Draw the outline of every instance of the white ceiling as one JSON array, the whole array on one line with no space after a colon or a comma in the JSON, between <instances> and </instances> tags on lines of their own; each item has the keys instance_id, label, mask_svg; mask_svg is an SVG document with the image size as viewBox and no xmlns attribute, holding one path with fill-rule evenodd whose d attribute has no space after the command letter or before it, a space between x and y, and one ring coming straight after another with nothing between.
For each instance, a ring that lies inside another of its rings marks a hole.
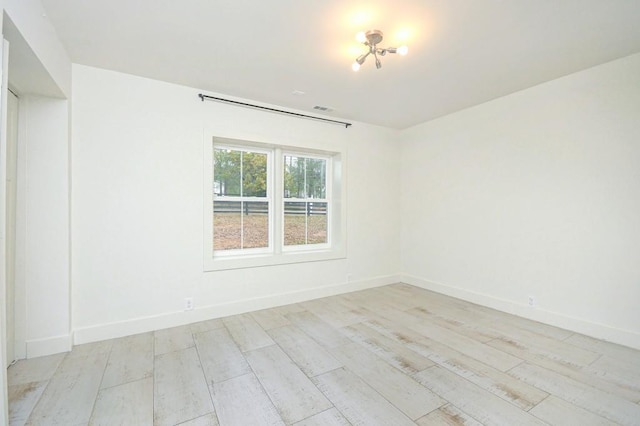
<instances>
[{"instance_id":1,"label":"white ceiling","mask_svg":"<svg viewBox=\"0 0 640 426\"><path fill-rule=\"evenodd\" d=\"M186 85L205 90L311 112L315 105L332 107L334 111L325 115L397 128L405 128L444 115L583 69L640 51L640 0L402 0L390 1L302 0L41 0L73 62ZM363 49L353 38L359 30L381 29L386 34L382 46L410 45L408 56L388 55L382 58L383 67L379 71L369 59L358 73L352 72L350 65ZM294 90L303 91L306 95L293 95Z\"/></svg>"}]
</instances>

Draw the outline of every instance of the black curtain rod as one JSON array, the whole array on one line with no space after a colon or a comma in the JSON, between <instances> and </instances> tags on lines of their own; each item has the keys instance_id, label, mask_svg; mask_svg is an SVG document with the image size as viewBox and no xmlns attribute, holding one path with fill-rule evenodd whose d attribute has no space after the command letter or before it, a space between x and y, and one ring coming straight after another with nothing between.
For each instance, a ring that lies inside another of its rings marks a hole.
<instances>
[{"instance_id":1,"label":"black curtain rod","mask_svg":"<svg viewBox=\"0 0 640 426\"><path fill-rule=\"evenodd\" d=\"M347 128L353 124L351 123L340 121L319 117L298 113L282 110L247 103L201 94L197 94L203 102L206 99L210 100L223 102L241 106L264 110L272 112L295 116L303 118L321 121L329 123L343 125Z\"/></svg>"}]
</instances>

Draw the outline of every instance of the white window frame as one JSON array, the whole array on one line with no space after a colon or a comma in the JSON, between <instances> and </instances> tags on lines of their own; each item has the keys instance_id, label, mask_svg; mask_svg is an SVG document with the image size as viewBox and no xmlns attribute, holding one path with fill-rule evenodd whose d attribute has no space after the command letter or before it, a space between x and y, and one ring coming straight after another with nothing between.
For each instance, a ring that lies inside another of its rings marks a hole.
<instances>
[{"instance_id":1,"label":"white window frame","mask_svg":"<svg viewBox=\"0 0 640 426\"><path fill-rule=\"evenodd\" d=\"M296 146L218 137L205 131L203 146L204 162L203 255L203 266L205 271L212 271L330 260L346 258L346 150L326 150L311 142L305 140ZM269 219L270 248L216 251L213 250L213 159L214 145L228 148L259 152L271 151L268 159L268 184L267 195L270 200ZM327 219L327 243L284 246L284 201L297 201L290 198L284 199L284 153L306 157L327 159L327 183L326 194L328 206Z\"/></svg>"}]
</instances>

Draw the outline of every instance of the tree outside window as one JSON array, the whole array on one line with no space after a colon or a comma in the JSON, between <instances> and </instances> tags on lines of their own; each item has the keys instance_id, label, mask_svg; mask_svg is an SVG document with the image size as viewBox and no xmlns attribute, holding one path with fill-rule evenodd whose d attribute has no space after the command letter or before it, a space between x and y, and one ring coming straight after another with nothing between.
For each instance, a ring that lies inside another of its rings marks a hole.
<instances>
[{"instance_id":1,"label":"tree outside window","mask_svg":"<svg viewBox=\"0 0 640 426\"><path fill-rule=\"evenodd\" d=\"M327 212L328 208L327 191L327 159L317 158L284 154L284 246L319 244L324 244L328 242L328 229Z\"/></svg>"},{"instance_id":2,"label":"tree outside window","mask_svg":"<svg viewBox=\"0 0 640 426\"><path fill-rule=\"evenodd\" d=\"M270 202L268 198L268 153L255 152L231 148L218 147L214 149L214 181L213 185L214 197L213 205L214 209L213 225L214 229L213 247L215 251L224 250L239 250L269 247L270 238L269 233L270 226L269 222Z\"/></svg>"}]
</instances>

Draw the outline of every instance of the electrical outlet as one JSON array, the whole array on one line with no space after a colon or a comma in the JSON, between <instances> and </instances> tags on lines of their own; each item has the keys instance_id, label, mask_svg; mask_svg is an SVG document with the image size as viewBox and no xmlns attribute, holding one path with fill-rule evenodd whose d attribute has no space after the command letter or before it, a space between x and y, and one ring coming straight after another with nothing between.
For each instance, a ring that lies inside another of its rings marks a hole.
<instances>
[{"instance_id":1,"label":"electrical outlet","mask_svg":"<svg viewBox=\"0 0 640 426\"><path fill-rule=\"evenodd\" d=\"M535 307L536 305L536 300L534 296L528 296L528 303L529 307Z\"/></svg>"},{"instance_id":2,"label":"electrical outlet","mask_svg":"<svg viewBox=\"0 0 640 426\"><path fill-rule=\"evenodd\" d=\"M353 274L347 274L347 282L349 282L353 281Z\"/></svg>"},{"instance_id":3,"label":"electrical outlet","mask_svg":"<svg viewBox=\"0 0 640 426\"><path fill-rule=\"evenodd\" d=\"M184 299L184 310L193 310L194 308L194 304L193 297L188 297Z\"/></svg>"}]
</instances>

